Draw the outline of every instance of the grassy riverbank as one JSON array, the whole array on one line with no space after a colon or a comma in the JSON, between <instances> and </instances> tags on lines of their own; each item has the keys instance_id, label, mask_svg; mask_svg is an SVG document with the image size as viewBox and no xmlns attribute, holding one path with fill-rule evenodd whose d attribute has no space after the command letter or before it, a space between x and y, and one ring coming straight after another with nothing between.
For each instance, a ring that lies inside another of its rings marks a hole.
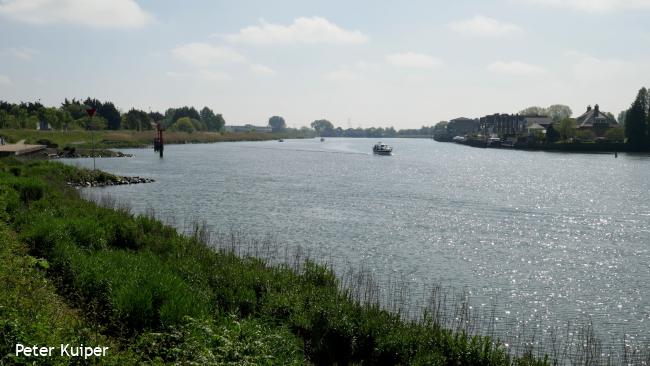
<instances>
[{"instance_id":1,"label":"grassy riverbank","mask_svg":"<svg viewBox=\"0 0 650 366\"><path fill-rule=\"evenodd\" d=\"M23 163L13 160L0 160L0 254L3 265L0 274L0 365L34 360L13 355L15 343L50 345L73 342L110 347L109 357L99 360L104 364L174 363L282 365L317 364L512 365L542 365L529 359L511 359L503 347L484 337L470 337L444 329L425 316L421 321L411 322L383 310L375 303L359 303L349 291L341 290L339 281L329 269L309 261L275 267L259 259L237 256L236 240L218 246L232 250L214 250L205 245L201 229L185 237L150 216L134 216L126 209L101 207L83 200L66 183L75 177L88 175L72 167L50 162ZM47 364L68 364L68 359L45 359Z\"/></svg>"},{"instance_id":2,"label":"grassy riverbank","mask_svg":"<svg viewBox=\"0 0 650 366\"><path fill-rule=\"evenodd\" d=\"M17 142L24 139L26 144L46 144L61 149L66 148L87 149L92 147L94 138L95 147L100 149L138 147L143 147L151 145L154 137L154 131L133 131L125 130L111 131L107 130L97 131L74 130L68 131L45 131L21 129L0 129L0 135L6 138L8 142ZM232 141L252 141L273 140L281 138L299 138L314 137L298 133L258 133L254 132L238 133L196 132L191 133L183 132L165 132L164 137L167 144L206 143Z\"/></svg>"}]
</instances>

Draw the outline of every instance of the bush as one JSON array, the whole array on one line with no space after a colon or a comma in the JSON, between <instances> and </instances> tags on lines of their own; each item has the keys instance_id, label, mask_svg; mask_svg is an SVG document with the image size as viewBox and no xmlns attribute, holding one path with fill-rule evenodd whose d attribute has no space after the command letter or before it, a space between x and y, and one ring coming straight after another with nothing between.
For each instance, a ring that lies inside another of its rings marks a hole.
<instances>
[{"instance_id":1,"label":"bush","mask_svg":"<svg viewBox=\"0 0 650 366\"><path fill-rule=\"evenodd\" d=\"M143 329L158 329L180 323L185 316L201 318L207 315L210 309L206 295L195 291L176 275L173 270L163 263L153 254L146 252L137 253L118 250L110 251L89 251L81 250L70 244L64 242L56 245L53 251L53 263L71 282L73 291L81 296L82 303L94 310L96 317L105 318L114 332L127 335Z\"/></svg>"},{"instance_id":2,"label":"bush","mask_svg":"<svg viewBox=\"0 0 650 366\"><path fill-rule=\"evenodd\" d=\"M22 202L27 204L33 201L40 200L43 196L45 188L43 183L39 181L34 179L22 178L18 178L12 184L13 188L17 191Z\"/></svg>"}]
</instances>

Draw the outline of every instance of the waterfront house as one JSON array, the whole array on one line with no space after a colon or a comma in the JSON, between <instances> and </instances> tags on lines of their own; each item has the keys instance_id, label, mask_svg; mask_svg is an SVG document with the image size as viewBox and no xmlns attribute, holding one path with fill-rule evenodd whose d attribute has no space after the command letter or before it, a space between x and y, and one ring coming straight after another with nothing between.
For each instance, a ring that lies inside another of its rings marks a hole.
<instances>
[{"instance_id":1,"label":"waterfront house","mask_svg":"<svg viewBox=\"0 0 650 366\"><path fill-rule=\"evenodd\" d=\"M598 103L594 107L588 106L586 112L576 118L576 128L583 130L590 130L594 132L596 136L602 137L608 129L619 126L616 120L609 115L600 111Z\"/></svg>"},{"instance_id":2,"label":"waterfront house","mask_svg":"<svg viewBox=\"0 0 650 366\"><path fill-rule=\"evenodd\" d=\"M528 116L516 114L495 114L481 117L479 121L480 129L489 135L496 135L502 137L513 137L523 135L528 135L531 131L531 126L533 130L544 130L552 123L551 119L545 116L537 116L539 115Z\"/></svg>"}]
</instances>

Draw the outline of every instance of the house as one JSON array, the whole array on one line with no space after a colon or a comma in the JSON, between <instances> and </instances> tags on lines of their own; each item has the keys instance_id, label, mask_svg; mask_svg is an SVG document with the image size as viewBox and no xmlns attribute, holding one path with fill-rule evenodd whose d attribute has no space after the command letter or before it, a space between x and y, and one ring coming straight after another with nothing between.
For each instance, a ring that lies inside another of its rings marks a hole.
<instances>
[{"instance_id":1,"label":"house","mask_svg":"<svg viewBox=\"0 0 650 366\"><path fill-rule=\"evenodd\" d=\"M451 137L458 136L462 136L469 135L475 133L479 131L479 120L461 117L449 121L446 126L447 132Z\"/></svg>"},{"instance_id":2,"label":"house","mask_svg":"<svg viewBox=\"0 0 650 366\"><path fill-rule=\"evenodd\" d=\"M272 131L272 127L268 126L256 126L249 124L245 124L247 125L239 126L225 126L226 133L227 132L250 132L267 133L271 133Z\"/></svg>"},{"instance_id":3,"label":"house","mask_svg":"<svg viewBox=\"0 0 650 366\"><path fill-rule=\"evenodd\" d=\"M529 134L529 126L535 126L538 131L540 126L544 130L552 123L551 119L545 116L534 115L529 116L514 114L494 114L479 118L480 129L489 135L497 135L503 137L512 137L524 134Z\"/></svg>"},{"instance_id":4,"label":"house","mask_svg":"<svg viewBox=\"0 0 650 366\"><path fill-rule=\"evenodd\" d=\"M41 120L40 119L37 126L37 130L41 130L45 131L48 130L48 131L52 129L50 124L45 121Z\"/></svg>"},{"instance_id":5,"label":"house","mask_svg":"<svg viewBox=\"0 0 650 366\"><path fill-rule=\"evenodd\" d=\"M594 107L588 106L586 112L576 118L576 128L583 130L592 130L598 137L602 137L609 128L618 127L619 125L616 120L609 115L600 111L598 103Z\"/></svg>"}]
</instances>

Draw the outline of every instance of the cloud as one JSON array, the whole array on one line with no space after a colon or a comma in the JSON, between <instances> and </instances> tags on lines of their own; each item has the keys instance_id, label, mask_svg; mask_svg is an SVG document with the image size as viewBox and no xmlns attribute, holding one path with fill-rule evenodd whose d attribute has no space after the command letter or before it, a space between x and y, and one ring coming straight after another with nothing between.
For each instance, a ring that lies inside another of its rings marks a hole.
<instances>
[{"instance_id":1,"label":"cloud","mask_svg":"<svg viewBox=\"0 0 650 366\"><path fill-rule=\"evenodd\" d=\"M488 71L496 73L505 75L518 76L532 76L544 74L547 72L543 67L518 61L505 62L501 61L497 61L492 63L487 66Z\"/></svg>"},{"instance_id":2,"label":"cloud","mask_svg":"<svg viewBox=\"0 0 650 366\"><path fill-rule=\"evenodd\" d=\"M26 23L36 25L59 24L70 24L102 28L139 28L151 21L153 17L142 9L134 0L2 0L0 4L0 16Z\"/></svg>"},{"instance_id":3,"label":"cloud","mask_svg":"<svg viewBox=\"0 0 650 366\"><path fill-rule=\"evenodd\" d=\"M614 58L602 59L590 55L577 52L568 52L567 55L571 61L572 65L571 69L574 78L582 82L600 83L610 81L619 81L623 79L637 79L639 75L645 74L647 71L638 65L630 62Z\"/></svg>"},{"instance_id":4,"label":"cloud","mask_svg":"<svg viewBox=\"0 0 650 366\"><path fill-rule=\"evenodd\" d=\"M360 79L360 75L356 72L349 69L342 68L342 69L335 70L325 74L325 78L331 81L343 82L350 81L356 81Z\"/></svg>"},{"instance_id":5,"label":"cloud","mask_svg":"<svg viewBox=\"0 0 650 366\"><path fill-rule=\"evenodd\" d=\"M271 24L260 19L260 24L243 28L237 33L224 36L226 39L232 42L256 45L295 44L359 44L367 41L367 37L358 30L352 31L344 29L330 22L326 19L321 17L299 17L294 20L292 24L288 25Z\"/></svg>"},{"instance_id":6,"label":"cloud","mask_svg":"<svg viewBox=\"0 0 650 366\"><path fill-rule=\"evenodd\" d=\"M11 79L7 76L2 74L0 74L0 85L11 85L12 83Z\"/></svg>"},{"instance_id":7,"label":"cloud","mask_svg":"<svg viewBox=\"0 0 650 366\"><path fill-rule=\"evenodd\" d=\"M499 22L498 20L481 15L475 15L473 18L461 21L450 23L449 28L456 32L466 35L482 37L498 37L516 35L523 33L523 29L515 24L505 23Z\"/></svg>"},{"instance_id":8,"label":"cloud","mask_svg":"<svg viewBox=\"0 0 650 366\"><path fill-rule=\"evenodd\" d=\"M166 73L167 76L175 79L186 80L211 81L219 82L231 80L233 78L228 74L218 71L204 70L200 70L197 72L190 72L186 73L172 72L171 71Z\"/></svg>"},{"instance_id":9,"label":"cloud","mask_svg":"<svg viewBox=\"0 0 650 366\"><path fill-rule=\"evenodd\" d=\"M520 3L537 4L544 6L563 8L568 8L576 10L597 13L601 13L619 10L640 9L650 9L650 0L512 0Z\"/></svg>"},{"instance_id":10,"label":"cloud","mask_svg":"<svg viewBox=\"0 0 650 366\"><path fill-rule=\"evenodd\" d=\"M24 47L15 48L17 47L10 47L12 48L7 48L4 53L23 61L30 61L38 52L35 50L30 48Z\"/></svg>"},{"instance_id":11,"label":"cloud","mask_svg":"<svg viewBox=\"0 0 650 366\"><path fill-rule=\"evenodd\" d=\"M247 61L245 56L230 48L211 45L206 43L194 42L177 47L172 50L172 54L177 58L190 65L201 68L205 68L209 66L230 63L242 63Z\"/></svg>"},{"instance_id":12,"label":"cloud","mask_svg":"<svg viewBox=\"0 0 650 366\"><path fill-rule=\"evenodd\" d=\"M261 76L273 76L277 74L277 72L273 69L267 66L259 64L251 64L250 66L250 70L255 74Z\"/></svg>"},{"instance_id":13,"label":"cloud","mask_svg":"<svg viewBox=\"0 0 650 366\"><path fill-rule=\"evenodd\" d=\"M424 69L434 69L439 67L444 63L440 59L428 55L411 52L404 53L397 53L386 55L386 61L390 64L397 67L407 68Z\"/></svg>"}]
</instances>

